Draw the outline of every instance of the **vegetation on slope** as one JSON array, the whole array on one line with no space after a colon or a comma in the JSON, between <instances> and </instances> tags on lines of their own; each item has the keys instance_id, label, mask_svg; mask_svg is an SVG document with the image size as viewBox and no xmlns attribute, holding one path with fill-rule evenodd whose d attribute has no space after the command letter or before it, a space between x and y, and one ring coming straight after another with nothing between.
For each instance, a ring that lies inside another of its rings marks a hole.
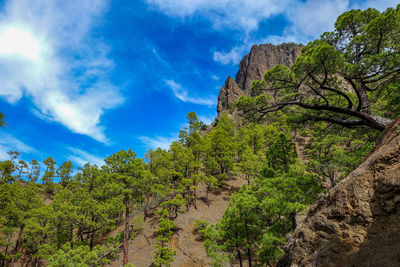
<instances>
[{"instance_id":1,"label":"vegetation on slope","mask_svg":"<svg viewBox=\"0 0 400 267\"><path fill-rule=\"evenodd\" d=\"M53 266L102 266L123 252L123 263L127 265L129 240L140 232L142 222L151 216L158 216L159 222L156 232L156 249L153 262L157 266L170 266L175 252L170 243L175 231L174 219L181 213L196 207L196 202L200 197L207 201L207 192L224 184L233 175L244 175L249 183L234 195L221 221L205 228L205 221L198 231L204 236L207 251L216 267L226 262L237 262L242 266L245 260L249 266L261 264L272 265L282 254L286 236L296 225L296 215L306 210L307 206L314 201L323 190L320 182L329 181L331 187L354 169L369 152L377 135L398 112L399 58L399 7L380 13L371 9L364 11L352 10L339 17L334 32L325 34L319 39L306 46L296 63L290 68L279 66L267 72L264 80L253 85L254 93L273 90L274 94L261 94L254 98L241 98L238 105L247 116L267 119L268 124L249 124L239 129L225 114L217 118L211 131L204 133L202 124L194 113L188 113L188 127L180 131L179 140L172 143L168 151L159 149L148 151L144 159L139 159L131 149L120 151L106 158L104 167L88 164L74 171L71 161L58 165L51 156L42 161L45 167L43 174L40 163L34 159L29 163L19 159L19 152L9 152L10 159L0 162L0 266L8 266L18 262L30 266L48 265ZM294 134L310 138L305 153L307 160L300 163L292 138ZM207 186L206 196L198 196L197 189L200 182ZM132 223L132 213L144 212L141 220ZM114 235L109 234L122 224L124 230ZM313 125L300 125L295 122L314 121ZM342 128L360 126L365 128ZM0 124L4 125L1 115Z\"/></svg>"}]
</instances>

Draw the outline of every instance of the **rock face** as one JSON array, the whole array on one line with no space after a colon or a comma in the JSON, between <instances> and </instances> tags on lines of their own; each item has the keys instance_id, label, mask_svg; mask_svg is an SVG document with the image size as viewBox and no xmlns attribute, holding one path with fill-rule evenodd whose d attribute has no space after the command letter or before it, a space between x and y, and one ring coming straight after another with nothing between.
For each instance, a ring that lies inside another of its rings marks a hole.
<instances>
[{"instance_id":1,"label":"rock face","mask_svg":"<svg viewBox=\"0 0 400 267\"><path fill-rule=\"evenodd\" d=\"M286 43L288 44L274 45L270 44L254 45L251 49L250 53L244 56L239 65L239 69L234 80L229 76L225 83L225 86L221 87L220 93L218 99L217 110L218 114L229 110L229 104L234 102L242 95L250 95L250 89L253 81L262 79L265 71L279 64L288 66L292 65L300 54L302 46L292 43Z\"/></svg>"},{"instance_id":2,"label":"rock face","mask_svg":"<svg viewBox=\"0 0 400 267\"><path fill-rule=\"evenodd\" d=\"M229 104L232 103L236 102L241 95L243 95L242 91L238 86L235 80L234 80L230 75L226 81L225 80L225 84L221 89L218 98L217 109L218 115L221 112L229 110Z\"/></svg>"},{"instance_id":3,"label":"rock face","mask_svg":"<svg viewBox=\"0 0 400 267\"><path fill-rule=\"evenodd\" d=\"M376 150L368 156L362 164L345 179L334 187L311 207L306 218L296 229L286 248L286 254L280 261L277 266L284 267L311 266L400 266L400 133L399 129L400 123L399 119L391 124L385 131L378 142Z\"/></svg>"}]
</instances>

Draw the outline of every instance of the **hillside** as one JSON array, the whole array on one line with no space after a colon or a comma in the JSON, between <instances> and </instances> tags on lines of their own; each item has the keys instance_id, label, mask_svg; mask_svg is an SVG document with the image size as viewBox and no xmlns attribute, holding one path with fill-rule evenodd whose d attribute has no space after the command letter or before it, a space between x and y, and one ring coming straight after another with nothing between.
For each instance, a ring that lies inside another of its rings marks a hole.
<instances>
[{"instance_id":1,"label":"hillside","mask_svg":"<svg viewBox=\"0 0 400 267\"><path fill-rule=\"evenodd\" d=\"M246 182L243 178L235 177L227 181L227 185L217 190L210 192L207 202L204 202L205 189L204 185L200 188L198 193L199 197L196 204L196 208L191 208L186 212L180 215L174 220L177 230L171 241L172 246L177 252L177 253L171 266L182 267L196 267L209 266L210 260L206 254L203 241L199 239L199 235L194 233L195 220L206 220L213 224L217 223L222 217L227 207L231 194L239 190L242 185ZM157 214L145 221L143 232L130 242L129 256L130 262L137 266L150 266L154 262L153 257L155 245L155 231L159 218ZM122 266L122 258L108 266L117 267Z\"/></svg>"},{"instance_id":2,"label":"hillside","mask_svg":"<svg viewBox=\"0 0 400 267\"><path fill-rule=\"evenodd\" d=\"M142 158L131 148L123 149L108 156L97 165L89 162L75 170L71 160L59 164L50 156L40 162L34 159L27 163L16 150L8 152L8 159L0 161L0 267L71 267L117 267L261 266L275 267L326 266L398 266L400 262L399 237L400 201L400 101L400 38L400 6L381 12L373 9L348 11L337 18L335 29L303 47L293 43L277 45L268 44L254 45L241 62L235 78L229 77L220 91L217 105L218 117L208 126L193 112L186 113L186 122L168 148L149 149ZM178 94L182 88L172 80L165 80ZM189 96L181 92L182 99ZM0 112L0 125L4 122Z\"/></svg>"}]
</instances>

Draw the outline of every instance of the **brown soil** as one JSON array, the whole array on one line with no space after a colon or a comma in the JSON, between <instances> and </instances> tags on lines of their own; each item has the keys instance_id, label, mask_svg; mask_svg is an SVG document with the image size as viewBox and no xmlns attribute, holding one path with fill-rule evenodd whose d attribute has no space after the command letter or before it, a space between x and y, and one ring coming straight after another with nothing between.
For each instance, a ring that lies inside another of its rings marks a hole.
<instances>
[{"instance_id":1,"label":"brown soil","mask_svg":"<svg viewBox=\"0 0 400 267\"><path fill-rule=\"evenodd\" d=\"M193 232L195 221L200 219L209 221L212 224L217 223L222 216L227 207L231 193L239 190L241 186L247 182L244 178L235 177L228 181L226 186L222 188L209 193L208 196L208 203L203 201L205 194L205 186L199 186L197 194L199 198L196 203L197 208L191 206L187 212L179 215L174 221L178 231L173 236L171 240L171 245L176 251L176 255L171 265L173 267L192 267L209 266L209 260L206 255L205 249L202 241L198 240L198 236ZM148 267L152 266L155 247L155 232L158 222L158 216L155 216L145 221L143 232L130 242L128 260L137 267ZM122 266L122 254L118 260L109 265L111 267L118 267Z\"/></svg>"}]
</instances>

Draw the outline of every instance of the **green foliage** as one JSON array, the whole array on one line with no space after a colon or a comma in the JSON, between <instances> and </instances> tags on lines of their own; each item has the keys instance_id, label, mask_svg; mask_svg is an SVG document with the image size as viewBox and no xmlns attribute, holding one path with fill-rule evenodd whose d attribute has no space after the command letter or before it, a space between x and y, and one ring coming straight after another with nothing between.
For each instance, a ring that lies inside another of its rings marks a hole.
<instances>
[{"instance_id":1,"label":"green foliage","mask_svg":"<svg viewBox=\"0 0 400 267\"><path fill-rule=\"evenodd\" d=\"M230 259L224 251L225 250L225 246L223 242L221 242L222 237L221 236L221 232L217 230L216 226L214 225L210 225L204 230L204 234L205 238L204 244L207 254L211 259L211 266L216 267L221 267L226 266Z\"/></svg>"},{"instance_id":2,"label":"green foliage","mask_svg":"<svg viewBox=\"0 0 400 267\"><path fill-rule=\"evenodd\" d=\"M66 162L64 162L57 170L57 174L61 181L62 186L67 186L67 185L70 181L72 177L71 177L73 170L73 166L70 160Z\"/></svg>"},{"instance_id":3,"label":"green foliage","mask_svg":"<svg viewBox=\"0 0 400 267\"><path fill-rule=\"evenodd\" d=\"M370 141L377 139L377 132L368 132L357 129L348 129L339 127L335 125L328 125L325 123L317 123L309 130L312 134L308 143L306 146L306 153L309 159L307 165L307 169L330 181L332 187L339 181L340 178L345 177L356 168L374 147L374 143Z\"/></svg>"},{"instance_id":4,"label":"green foliage","mask_svg":"<svg viewBox=\"0 0 400 267\"><path fill-rule=\"evenodd\" d=\"M47 157L43 162L43 163L46 167L45 173L44 174L41 179L43 184L45 185L45 189L46 193L51 194L55 193L54 192L54 180L56 173L55 165L56 163L53 159L52 157Z\"/></svg>"},{"instance_id":5,"label":"green foliage","mask_svg":"<svg viewBox=\"0 0 400 267\"><path fill-rule=\"evenodd\" d=\"M216 176L221 182L231 170L232 171L234 166L233 161L235 153L235 143L234 141L235 131L231 121L227 115L223 114L219 119L216 127L212 131L208 133L204 140L205 144L205 175L211 175Z\"/></svg>"},{"instance_id":6,"label":"green foliage","mask_svg":"<svg viewBox=\"0 0 400 267\"><path fill-rule=\"evenodd\" d=\"M129 226L131 207L132 202L139 203L144 199L146 187L140 186L145 183L150 174L143 160L136 158L136 153L129 149L128 151L122 150L110 156L105 159L106 164L103 168L107 182L107 186L110 193L120 196L121 201L125 207L124 232L124 245L123 265L127 264L128 260L129 232Z\"/></svg>"},{"instance_id":7,"label":"green foliage","mask_svg":"<svg viewBox=\"0 0 400 267\"><path fill-rule=\"evenodd\" d=\"M241 97L237 103L238 108L242 110L249 118L262 119L269 113L283 110L287 113L292 113L300 122L309 121L324 121L346 127L352 127L361 126L382 131L399 113L398 89L400 74L397 69L400 61L400 39L398 38L400 30L400 10L398 6L396 9L390 8L381 13L375 9L357 10L351 10L340 15L336 21L334 31L325 33L318 39L307 44L302 50L301 54L293 65L289 67L279 65L267 71L262 81L255 81L252 87L252 94L257 97Z\"/></svg>"},{"instance_id":8,"label":"green foliage","mask_svg":"<svg viewBox=\"0 0 400 267\"><path fill-rule=\"evenodd\" d=\"M173 256L177 253L172 249L168 245L172 236L175 225L172 220L169 219L170 215L168 209L162 209L158 212L162 215L156 231L156 250L154 256L154 262L155 266L160 267L164 266L169 267L173 260Z\"/></svg>"},{"instance_id":9,"label":"green foliage","mask_svg":"<svg viewBox=\"0 0 400 267\"><path fill-rule=\"evenodd\" d=\"M200 220L196 220L194 226L194 230L197 232L202 231L206 229L209 223L207 220L203 220L199 219Z\"/></svg>"},{"instance_id":10,"label":"green foliage","mask_svg":"<svg viewBox=\"0 0 400 267\"><path fill-rule=\"evenodd\" d=\"M156 248L153 262L157 266L170 266L176 253L171 246L171 240L176 229L174 219L192 206L196 207L197 189L200 183L206 186L206 200L211 189L216 190L237 173L248 180L248 184L233 195L222 219L215 225L208 225L208 221L200 220L195 222L194 230L203 240L212 266L225 266L236 258L243 260L251 259L254 264L272 264L281 256L285 237L296 225L295 216L313 202L321 191L320 177L325 178L334 169L335 180L352 171L373 146L376 133L347 130L324 123L300 128L291 123L296 119L281 112L278 116L269 115L268 120L275 120L268 125L250 124L237 130L227 115L221 115L208 133L202 132L203 126L194 112L187 115L188 127L181 130L178 141L173 142L168 150L159 149L149 150L144 159L139 159L131 149L118 152L105 159L106 165L99 169L96 165L86 164L74 172L71 162L65 162L56 169L56 163L50 156L44 160L45 170L42 177L39 163L35 159L28 163L18 158L20 153L11 151L9 160L0 161L0 256L7 264L22 259L40 265L47 261L53 266L93 266L100 265L116 257L123 246L125 263L129 241L142 231L146 218L153 216L159 219L156 235ZM306 148L307 166L300 164L291 135L294 130L305 133L310 139ZM125 226L123 230L108 236L122 222ZM159 208L158 215L153 215L154 206ZM281 68L281 75L286 75L287 69ZM60 178L58 183L53 183L56 177ZM270 97L260 97L256 102ZM143 210L143 217L137 214ZM102 247L96 246L101 241Z\"/></svg>"},{"instance_id":11,"label":"green foliage","mask_svg":"<svg viewBox=\"0 0 400 267\"><path fill-rule=\"evenodd\" d=\"M181 208L186 204L186 201L181 194L176 194L173 198L169 199L161 204L161 208L162 207L168 211L169 217L170 219L174 219L177 217L178 213L183 213L186 211Z\"/></svg>"},{"instance_id":12,"label":"green foliage","mask_svg":"<svg viewBox=\"0 0 400 267\"><path fill-rule=\"evenodd\" d=\"M13 172L15 171L15 167L11 160L7 160L5 161L0 162L0 183L9 183L14 181Z\"/></svg>"},{"instance_id":13,"label":"green foliage","mask_svg":"<svg viewBox=\"0 0 400 267\"><path fill-rule=\"evenodd\" d=\"M276 262L283 256L284 252L281 248L281 246L285 244L285 239L283 238L267 232L262 237L259 250L257 252L257 257L261 263L262 262L271 265Z\"/></svg>"},{"instance_id":14,"label":"green foliage","mask_svg":"<svg viewBox=\"0 0 400 267\"><path fill-rule=\"evenodd\" d=\"M206 220L203 220L199 219L195 221L194 228L193 230L195 234L198 234L203 241L205 237L205 232L209 224L210 223Z\"/></svg>"},{"instance_id":15,"label":"green foliage","mask_svg":"<svg viewBox=\"0 0 400 267\"><path fill-rule=\"evenodd\" d=\"M237 257L238 261L243 261L242 254L246 254L247 258L260 264L271 264L282 256L282 250L279 246L284 244L285 235L296 227L295 217L297 213L305 210L307 206L313 202L321 191L320 180L316 175L305 172L305 167L298 162L293 142L285 134L278 134L266 151L265 168L250 186L243 186L239 192L232 195L231 199L222 219L213 227L209 227L205 233L207 254L217 262L223 259L228 259L226 253L232 257Z\"/></svg>"},{"instance_id":16,"label":"green foliage","mask_svg":"<svg viewBox=\"0 0 400 267\"><path fill-rule=\"evenodd\" d=\"M36 183L39 178L41 169L40 166L40 165L37 160L33 159L30 163L30 169L28 173L27 174L27 180L31 182Z\"/></svg>"},{"instance_id":17,"label":"green foliage","mask_svg":"<svg viewBox=\"0 0 400 267\"><path fill-rule=\"evenodd\" d=\"M298 156L296 150L295 145L287 135L280 133L276 138L272 145L267 149L266 154L267 161L268 167L272 169L276 172L283 172L287 173L289 170L289 166L293 164L297 161Z\"/></svg>"},{"instance_id":18,"label":"green foliage","mask_svg":"<svg viewBox=\"0 0 400 267\"><path fill-rule=\"evenodd\" d=\"M67 267L81 267L102 266L103 264L110 263L110 261L106 259L99 259L105 251L104 247L98 246L94 247L91 251L88 246L79 246L71 247L71 243L66 243L49 258L49 266L54 267L64 266Z\"/></svg>"}]
</instances>

